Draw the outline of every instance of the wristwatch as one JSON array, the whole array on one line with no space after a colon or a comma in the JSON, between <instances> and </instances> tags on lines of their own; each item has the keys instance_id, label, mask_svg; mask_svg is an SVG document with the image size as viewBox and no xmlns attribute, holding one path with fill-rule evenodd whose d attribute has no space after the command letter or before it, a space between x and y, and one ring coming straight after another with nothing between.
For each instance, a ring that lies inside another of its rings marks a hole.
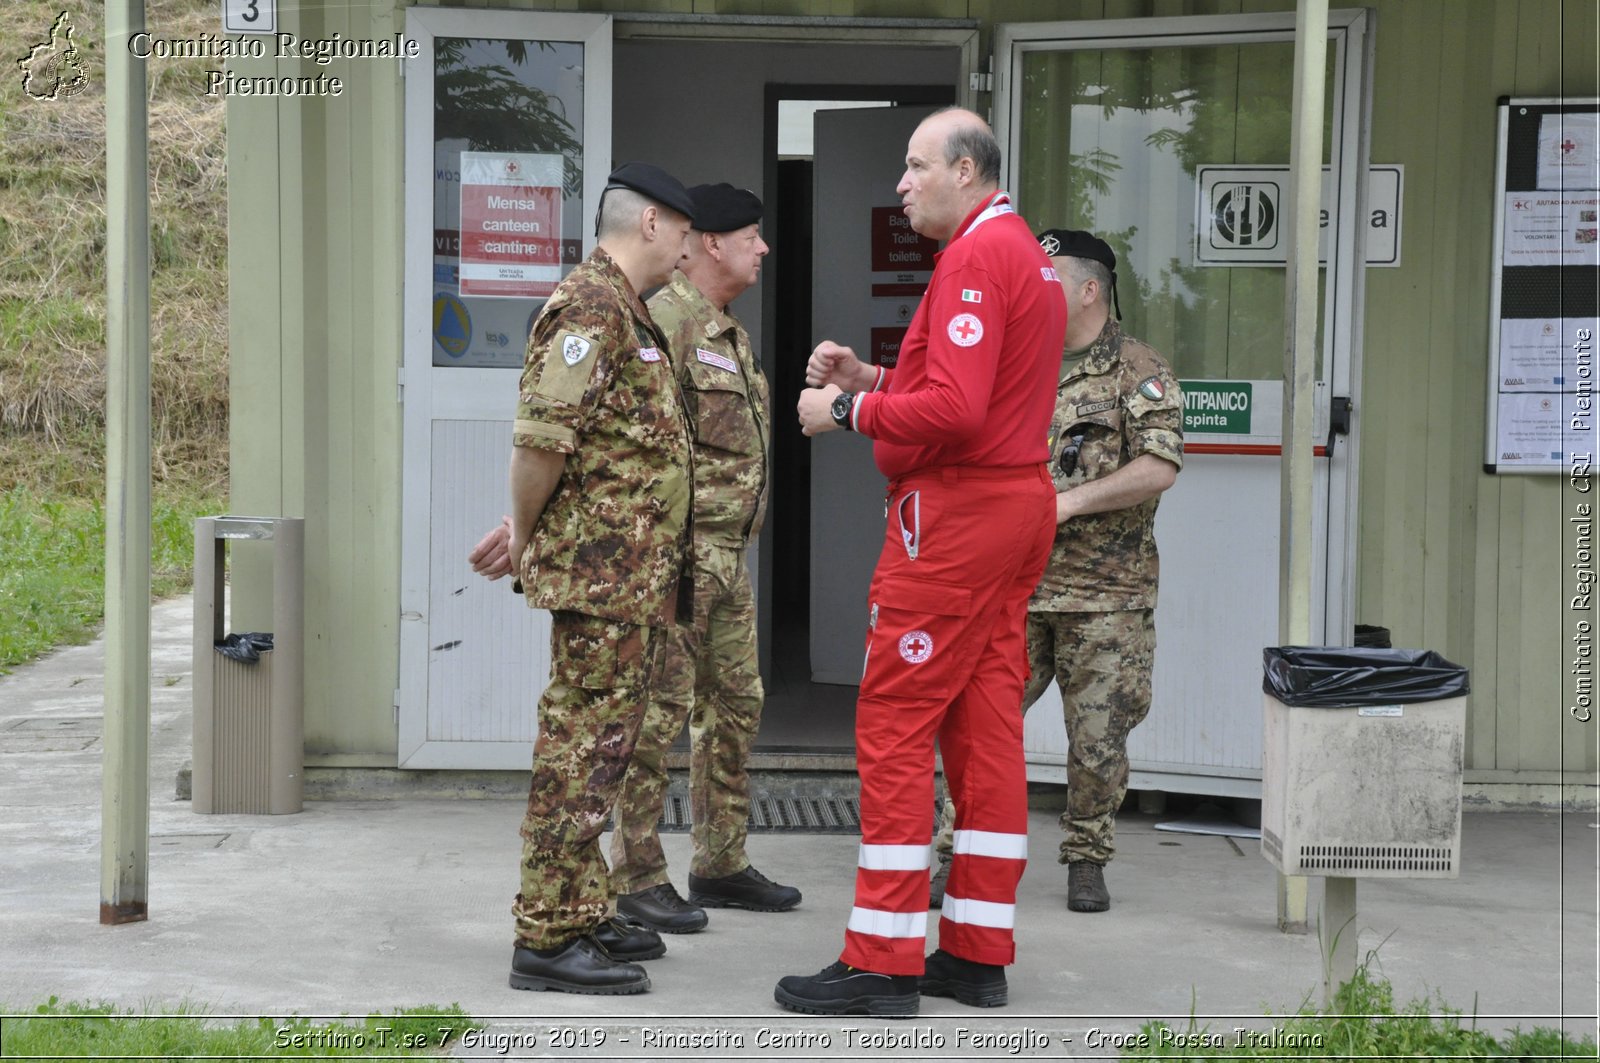
<instances>
[{"instance_id":1,"label":"wristwatch","mask_svg":"<svg viewBox=\"0 0 1600 1063\"><path fill-rule=\"evenodd\" d=\"M830 414L838 427L848 430L853 429L850 421L855 395L848 392L841 392L832 402L830 409Z\"/></svg>"}]
</instances>

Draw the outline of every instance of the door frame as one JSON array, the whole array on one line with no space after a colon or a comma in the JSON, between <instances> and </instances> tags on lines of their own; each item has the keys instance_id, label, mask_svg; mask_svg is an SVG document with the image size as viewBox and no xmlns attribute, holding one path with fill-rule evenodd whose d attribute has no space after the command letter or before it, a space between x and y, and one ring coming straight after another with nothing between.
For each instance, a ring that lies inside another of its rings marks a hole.
<instances>
[{"instance_id":1,"label":"door frame","mask_svg":"<svg viewBox=\"0 0 1600 1063\"><path fill-rule=\"evenodd\" d=\"M1358 482L1362 345L1364 323L1366 174L1369 166L1375 11L1346 9L1328 12L1328 33L1340 74L1334 83L1332 136L1339 170L1337 213L1342 222L1334 235L1326 277L1322 351L1328 361L1327 386L1318 385L1313 430L1318 441L1327 440L1331 395L1349 396L1354 402L1349 435L1341 436L1326 457L1327 481L1317 498L1319 542L1314 552L1313 582L1320 581L1321 609L1313 617L1313 641L1344 643L1353 629L1358 539ZM996 24L994 41L994 128L1002 148L1002 184L1008 183L1020 152L1021 69L1029 52L1294 42L1295 11L1254 14ZM1182 792L1209 792L1192 786L1194 776L1164 771L1140 771L1136 766L1129 783L1135 788L1173 789ZM1213 792L1247 796L1257 785L1238 779L1216 779ZM1036 773L1030 760L1030 777L1056 779L1054 769ZM1024 216L1029 205L1017 203Z\"/></svg>"},{"instance_id":2,"label":"door frame","mask_svg":"<svg viewBox=\"0 0 1600 1063\"><path fill-rule=\"evenodd\" d=\"M434 188L434 41L439 37L568 41L584 45L583 217L592 216L611 168L612 16L601 14L416 7L407 9L406 34L419 43L417 58L406 60L403 123L404 218L403 348L399 380L402 400L400 665L396 695L397 763L401 768L492 767L527 763L532 743L429 741L429 654L432 524L432 424L441 419L486 419L484 401L488 394L503 402L508 434L519 368L435 367L431 326ZM584 256L594 249L595 236L587 225L581 231Z\"/></svg>"},{"instance_id":3,"label":"door frame","mask_svg":"<svg viewBox=\"0 0 1600 1063\"><path fill-rule=\"evenodd\" d=\"M432 545L431 424L439 418L484 418L481 393L514 395L514 369L453 368L441 379L432 363L431 294L433 183L427 178L433 166L433 41L440 36L569 40L585 44L584 213L591 216L610 170L614 40L647 38L740 42L853 45L871 48L946 46L960 50L956 98L969 106L977 90L971 81L978 64L980 24L976 19L825 18L770 16L607 14L432 6L406 8L406 34L420 43L419 58L404 62L402 173L404 177L402 354L398 382L402 404L401 586L399 628L399 667L395 697L399 768L494 768L526 766L532 742L428 741L429 693L430 554ZM593 233L583 232L584 254L593 249ZM769 357L771 346L762 335L762 352Z\"/></svg>"}]
</instances>

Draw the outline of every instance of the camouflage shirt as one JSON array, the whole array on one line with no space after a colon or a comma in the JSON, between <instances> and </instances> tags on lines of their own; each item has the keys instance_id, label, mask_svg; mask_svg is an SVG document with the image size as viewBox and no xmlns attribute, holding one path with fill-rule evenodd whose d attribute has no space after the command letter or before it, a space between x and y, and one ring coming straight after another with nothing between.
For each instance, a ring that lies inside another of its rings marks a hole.
<instances>
[{"instance_id":1,"label":"camouflage shirt","mask_svg":"<svg viewBox=\"0 0 1600 1063\"><path fill-rule=\"evenodd\" d=\"M1123 334L1117 321L1110 318L1080 363L1062 375L1051 425L1050 467L1057 492L1104 477L1146 452L1182 466L1182 395L1169 365L1152 347ZM1034 612L1097 612L1155 607L1160 562L1152 529L1160 496L1129 508L1075 517L1058 526L1047 568L1028 606Z\"/></svg>"},{"instance_id":2,"label":"camouflage shirt","mask_svg":"<svg viewBox=\"0 0 1600 1063\"><path fill-rule=\"evenodd\" d=\"M743 549L759 533L764 519L769 481L768 456L771 410L767 381L756 364L746 331L733 316L716 308L682 272L675 272L670 283L650 299L650 312L665 334L682 388L694 437L694 536L700 542Z\"/></svg>"},{"instance_id":3,"label":"camouflage shirt","mask_svg":"<svg viewBox=\"0 0 1600 1063\"><path fill-rule=\"evenodd\" d=\"M563 280L534 321L529 338L513 437L514 444L567 454L561 479L536 524L519 568L529 605L642 625L665 625L675 620L678 582L688 560L692 468L689 429L664 338L617 264L599 247Z\"/></svg>"}]
</instances>

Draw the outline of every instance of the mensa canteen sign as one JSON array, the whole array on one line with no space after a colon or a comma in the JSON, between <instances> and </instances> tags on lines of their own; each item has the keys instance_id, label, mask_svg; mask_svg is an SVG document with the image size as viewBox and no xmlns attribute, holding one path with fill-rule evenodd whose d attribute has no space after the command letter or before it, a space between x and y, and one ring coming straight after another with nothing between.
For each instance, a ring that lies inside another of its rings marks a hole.
<instances>
[{"instance_id":1,"label":"mensa canteen sign","mask_svg":"<svg viewBox=\"0 0 1600 1063\"><path fill-rule=\"evenodd\" d=\"M1290 167L1214 165L1197 167L1196 238L1196 264L1204 266L1279 265L1286 264ZM1368 266L1396 267L1400 265L1400 230L1403 183L1403 165L1375 165L1368 168L1366 255ZM1337 225L1330 168L1324 165L1319 230L1319 262L1326 266L1328 235Z\"/></svg>"}]
</instances>

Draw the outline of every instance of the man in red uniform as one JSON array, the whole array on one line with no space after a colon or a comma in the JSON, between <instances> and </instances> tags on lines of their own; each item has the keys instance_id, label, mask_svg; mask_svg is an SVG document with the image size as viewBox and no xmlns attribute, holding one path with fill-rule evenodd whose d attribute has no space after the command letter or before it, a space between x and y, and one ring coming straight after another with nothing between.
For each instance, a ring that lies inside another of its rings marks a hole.
<instances>
[{"instance_id":1,"label":"man in red uniform","mask_svg":"<svg viewBox=\"0 0 1600 1063\"><path fill-rule=\"evenodd\" d=\"M885 541L870 588L867 657L857 707L857 757L861 783L862 837L855 898L840 959L817 975L784 977L774 998L788 1009L815 1014L916 1015L921 992L988 1007L1006 1003L1005 965L1012 963L1016 887L1025 863L1027 810L1020 702L1027 671L1024 637L1027 601L1042 573L1054 532L1054 492L1044 464L1066 313L1060 280L1028 228L998 188L1000 151L990 129L976 114L953 108L931 115L913 133L898 191L913 230L946 243L892 371L862 363L850 349L825 341L813 352L797 413L807 436L840 428L872 437L876 463L890 481ZM955 856L935 953L924 959L936 737L958 811Z\"/></svg>"}]
</instances>

